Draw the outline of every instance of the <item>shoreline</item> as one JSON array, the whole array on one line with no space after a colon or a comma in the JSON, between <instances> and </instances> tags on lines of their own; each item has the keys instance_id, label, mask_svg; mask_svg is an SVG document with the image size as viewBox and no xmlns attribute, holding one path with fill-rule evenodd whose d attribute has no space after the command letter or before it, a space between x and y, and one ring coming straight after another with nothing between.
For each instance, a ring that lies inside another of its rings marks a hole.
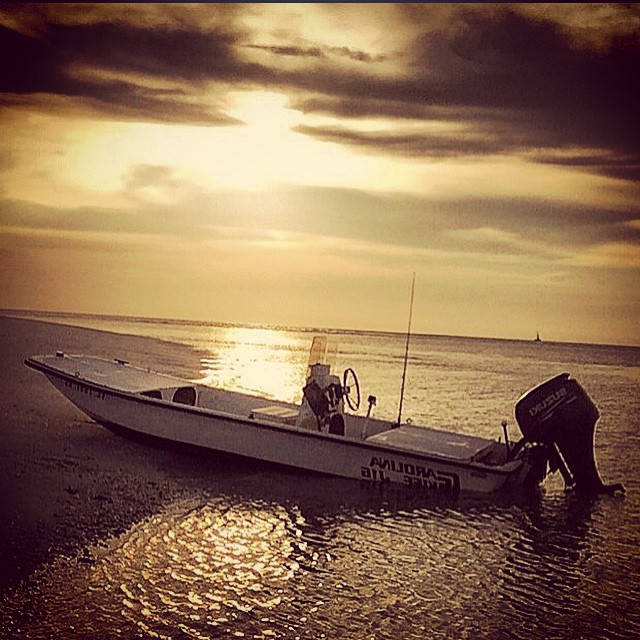
<instances>
[{"instance_id":1,"label":"shoreline","mask_svg":"<svg viewBox=\"0 0 640 640\"><path fill-rule=\"evenodd\" d=\"M69 323L74 317L102 321L126 322L131 321L153 323L203 326L236 327L281 330L306 333L325 333L330 335L353 334L404 338L407 330L396 330L300 326L291 326L279 324L259 324L248 322L231 323L231 322L205 320L138 316L125 316L75 312L25 310L21 309L0 309L0 317L24 319L51 324L82 328L91 328L98 331L111 332L107 329L89 327L73 322ZM640 343L624 342L594 342L544 338L537 340L533 337L464 335L442 333L414 332L410 334L415 338L429 338L439 340L452 340L510 342L529 344L538 344L619 349L640 349ZM56 317L59 321L50 319ZM130 335L116 332L120 335Z\"/></svg>"},{"instance_id":2,"label":"shoreline","mask_svg":"<svg viewBox=\"0 0 640 640\"><path fill-rule=\"evenodd\" d=\"M115 435L89 419L53 388L44 376L27 368L23 363L25 357L62 350L71 353L88 353L104 357L122 357L157 371L191 379L199 377L200 354L191 347L160 340L15 317L0 316L0 343L2 350L0 412L0 548L0 596L26 579L39 567L50 562L57 556L74 554L86 546L120 534L136 522L181 497L186 490L180 472L193 463L193 458L167 449L152 447Z\"/></svg>"}]
</instances>

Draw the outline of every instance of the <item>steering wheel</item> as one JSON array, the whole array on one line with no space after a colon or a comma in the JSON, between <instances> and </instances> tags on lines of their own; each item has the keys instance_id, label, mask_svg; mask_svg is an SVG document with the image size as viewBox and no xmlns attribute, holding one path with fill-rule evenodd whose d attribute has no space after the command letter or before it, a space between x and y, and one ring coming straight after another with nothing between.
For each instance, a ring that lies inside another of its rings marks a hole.
<instances>
[{"instance_id":1,"label":"steering wheel","mask_svg":"<svg viewBox=\"0 0 640 640\"><path fill-rule=\"evenodd\" d=\"M353 412L357 411L360 405L361 398L359 382L354 370L351 368L345 368L343 375L343 394L349 407ZM352 394L355 390L354 396L352 399Z\"/></svg>"}]
</instances>

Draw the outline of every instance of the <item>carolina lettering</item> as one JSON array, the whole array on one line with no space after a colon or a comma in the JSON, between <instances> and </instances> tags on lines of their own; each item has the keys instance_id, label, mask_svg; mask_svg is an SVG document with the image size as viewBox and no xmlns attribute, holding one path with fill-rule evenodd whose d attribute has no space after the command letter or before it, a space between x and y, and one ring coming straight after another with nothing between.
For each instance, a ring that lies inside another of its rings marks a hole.
<instances>
[{"instance_id":1,"label":"carolina lettering","mask_svg":"<svg viewBox=\"0 0 640 640\"><path fill-rule=\"evenodd\" d=\"M362 467L361 476L368 479L381 479L380 476L388 481L388 477L382 472L393 472L404 475L402 480L407 486L433 489L443 489L449 491L458 491L460 486L459 477L455 474L443 472L438 472L428 467L391 458L372 456L368 467Z\"/></svg>"}]
</instances>

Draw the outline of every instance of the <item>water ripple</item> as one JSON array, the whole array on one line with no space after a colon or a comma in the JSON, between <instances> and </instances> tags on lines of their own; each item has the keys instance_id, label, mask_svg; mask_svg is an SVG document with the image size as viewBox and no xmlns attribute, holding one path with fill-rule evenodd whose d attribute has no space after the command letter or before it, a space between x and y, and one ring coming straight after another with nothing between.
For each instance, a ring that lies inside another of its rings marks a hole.
<instances>
[{"instance_id":1,"label":"water ripple","mask_svg":"<svg viewBox=\"0 0 640 640\"><path fill-rule=\"evenodd\" d=\"M21 595L39 615L27 617L25 638L38 638L55 631L63 618L68 626L69 612L63 604L73 600L75 590L86 589L91 602L78 612L77 626L71 625L66 638L84 638L88 628L120 630L126 638L133 626L152 638L175 638L176 628L186 637L209 638L215 629L229 629L243 616L257 610L258 621L292 595L286 585L303 567L312 568L318 564L320 556L303 537L300 527L304 522L301 516L278 505L246 503L237 505L208 505L156 515L138 526L98 555L95 565L82 571L69 564L57 567L56 591ZM91 610L95 615L82 619Z\"/></svg>"}]
</instances>

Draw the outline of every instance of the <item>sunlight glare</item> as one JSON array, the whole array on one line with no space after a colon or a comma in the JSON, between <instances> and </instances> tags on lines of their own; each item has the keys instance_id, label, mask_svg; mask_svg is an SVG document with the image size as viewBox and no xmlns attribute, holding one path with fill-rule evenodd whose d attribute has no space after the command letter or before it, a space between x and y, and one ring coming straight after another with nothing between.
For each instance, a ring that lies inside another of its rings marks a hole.
<instances>
[{"instance_id":1,"label":"sunlight glare","mask_svg":"<svg viewBox=\"0 0 640 640\"><path fill-rule=\"evenodd\" d=\"M239 103L234 109L230 110L230 115L243 121L244 126L252 130L257 136L268 136L280 134L299 124L303 117L301 112L286 107L287 99L285 95L272 92L259 91L242 94L236 94L236 99Z\"/></svg>"},{"instance_id":2,"label":"sunlight glare","mask_svg":"<svg viewBox=\"0 0 640 640\"><path fill-rule=\"evenodd\" d=\"M256 393L265 397L299 403L301 399L307 361L307 342L298 339L289 332L275 329L244 327L229 327L222 330L216 329L209 347L210 357L202 359L203 370L201 383L225 389Z\"/></svg>"}]
</instances>

